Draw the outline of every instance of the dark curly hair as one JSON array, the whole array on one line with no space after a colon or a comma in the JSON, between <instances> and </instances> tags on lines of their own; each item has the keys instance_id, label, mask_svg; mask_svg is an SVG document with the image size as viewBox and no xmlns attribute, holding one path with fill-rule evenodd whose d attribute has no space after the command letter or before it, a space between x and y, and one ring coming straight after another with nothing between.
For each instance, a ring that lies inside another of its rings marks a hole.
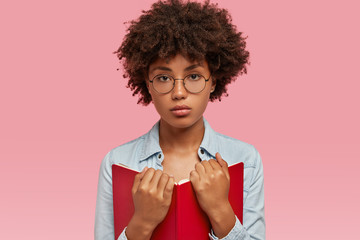
<instances>
[{"instance_id":1,"label":"dark curly hair","mask_svg":"<svg viewBox=\"0 0 360 240\"><path fill-rule=\"evenodd\" d=\"M226 85L235 80L236 76L247 72L246 66L249 62L249 52L245 49L246 45L245 39L232 23L232 19L227 10L219 8L216 4L212 4L208 1L203 3L193 2L183 2L180 0L169 0L157 2L153 4L150 10L144 11L140 18L131 22L123 41L118 50L114 52L122 62L125 70L124 78L129 78L127 86L133 91L133 95L140 94L138 102L147 105L152 101L151 96L148 91L145 80L148 70L149 65L157 59L160 58L168 60L179 53L184 54L194 61L207 60L213 79L216 79L216 86L215 91L210 94L210 101L221 100L222 95L228 96Z\"/></svg>"}]
</instances>

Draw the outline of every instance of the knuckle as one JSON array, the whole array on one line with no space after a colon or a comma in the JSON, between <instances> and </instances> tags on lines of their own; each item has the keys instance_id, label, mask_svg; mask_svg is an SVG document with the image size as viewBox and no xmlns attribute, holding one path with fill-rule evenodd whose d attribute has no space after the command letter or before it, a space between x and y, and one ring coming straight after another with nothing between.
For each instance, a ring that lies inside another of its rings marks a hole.
<instances>
[{"instance_id":1,"label":"knuckle","mask_svg":"<svg viewBox=\"0 0 360 240\"><path fill-rule=\"evenodd\" d=\"M216 177L221 177L225 174L221 171L215 171L214 174Z\"/></svg>"},{"instance_id":2,"label":"knuckle","mask_svg":"<svg viewBox=\"0 0 360 240\"><path fill-rule=\"evenodd\" d=\"M209 189L210 188L212 184L211 183L213 182L209 181L205 181L204 186L204 188Z\"/></svg>"},{"instance_id":3,"label":"knuckle","mask_svg":"<svg viewBox=\"0 0 360 240\"><path fill-rule=\"evenodd\" d=\"M149 189L148 192L148 194L152 196L156 194L156 190L154 189Z\"/></svg>"},{"instance_id":4,"label":"knuckle","mask_svg":"<svg viewBox=\"0 0 360 240\"><path fill-rule=\"evenodd\" d=\"M159 195L158 195L154 197L156 201L161 202L163 201L163 197Z\"/></svg>"},{"instance_id":5,"label":"knuckle","mask_svg":"<svg viewBox=\"0 0 360 240\"><path fill-rule=\"evenodd\" d=\"M201 186L198 186L197 191L198 193L202 193L206 190L205 189L203 185L199 185Z\"/></svg>"},{"instance_id":6,"label":"knuckle","mask_svg":"<svg viewBox=\"0 0 360 240\"><path fill-rule=\"evenodd\" d=\"M146 187L142 186L139 186L137 191L141 193L145 193L147 191Z\"/></svg>"}]
</instances>

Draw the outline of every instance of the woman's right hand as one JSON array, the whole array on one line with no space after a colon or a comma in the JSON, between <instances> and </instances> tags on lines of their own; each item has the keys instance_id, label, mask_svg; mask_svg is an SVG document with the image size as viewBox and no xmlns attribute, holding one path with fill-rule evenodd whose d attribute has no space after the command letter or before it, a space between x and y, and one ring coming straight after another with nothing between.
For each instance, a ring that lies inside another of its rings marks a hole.
<instances>
[{"instance_id":1,"label":"woman's right hand","mask_svg":"<svg viewBox=\"0 0 360 240\"><path fill-rule=\"evenodd\" d=\"M150 239L153 231L159 223L163 221L168 212L171 203L174 184L174 178L161 171L146 167L143 171L136 175L132 189L132 195L135 208L135 212L126 229L126 235L129 240L142 239Z\"/></svg>"}]
</instances>

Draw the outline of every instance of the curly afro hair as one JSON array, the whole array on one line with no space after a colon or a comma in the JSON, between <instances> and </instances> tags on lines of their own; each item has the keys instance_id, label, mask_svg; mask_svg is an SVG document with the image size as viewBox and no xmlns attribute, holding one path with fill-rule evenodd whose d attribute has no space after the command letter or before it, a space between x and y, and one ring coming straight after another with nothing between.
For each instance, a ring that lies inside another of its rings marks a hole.
<instances>
[{"instance_id":1,"label":"curly afro hair","mask_svg":"<svg viewBox=\"0 0 360 240\"><path fill-rule=\"evenodd\" d=\"M153 4L150 10L144 12L137 20L131 21L125 37L120 47L114 52L123 64L125 72L124 78L129 78L127 86L133 91L133 96L139 93L139 98L138 102L147 105L152 101L146 85L146 77L149 65L157 59L160 58L168 60L180 53L186 55L193 61L200 61L205 59L208 63L212 76L216 81L216 86L215 91L210 94L210 101L219 100L220 102L223 95L228 96L226 85L235 80L236 76L247 72L246 65L249 64L249 53L245 48L246 46L245 37L242 37L242 33L237 31L227 10L219 8L216 4L212 4L208 1L203 3L193 2L183 2L180 0L168 0L158 2Z\"/></svg>"}]
</instances>

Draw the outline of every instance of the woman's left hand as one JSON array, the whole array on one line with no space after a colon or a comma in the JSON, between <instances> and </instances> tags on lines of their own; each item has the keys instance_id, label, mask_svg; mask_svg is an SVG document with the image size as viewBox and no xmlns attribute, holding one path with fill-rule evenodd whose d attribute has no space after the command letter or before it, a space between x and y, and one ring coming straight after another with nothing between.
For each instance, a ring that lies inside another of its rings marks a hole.
<instances>
[{"instance_id":1,"label":"woman's left hand","mask_svg":"<svg viewBox=\"0 0 360 240\"><path fill-rule=\"evenodd\" d=\"M205 160L195 165L195 170L190 172L190 179L196 194L200 206L209 218L215 235L219 238L225 237L228 234L235 224L235 215L228 200L228 196L230 185L230 177L227 162L223 160L218 152L216 155L216 160L212 159L208 161Z\"/></svg>"}]
</instances>

